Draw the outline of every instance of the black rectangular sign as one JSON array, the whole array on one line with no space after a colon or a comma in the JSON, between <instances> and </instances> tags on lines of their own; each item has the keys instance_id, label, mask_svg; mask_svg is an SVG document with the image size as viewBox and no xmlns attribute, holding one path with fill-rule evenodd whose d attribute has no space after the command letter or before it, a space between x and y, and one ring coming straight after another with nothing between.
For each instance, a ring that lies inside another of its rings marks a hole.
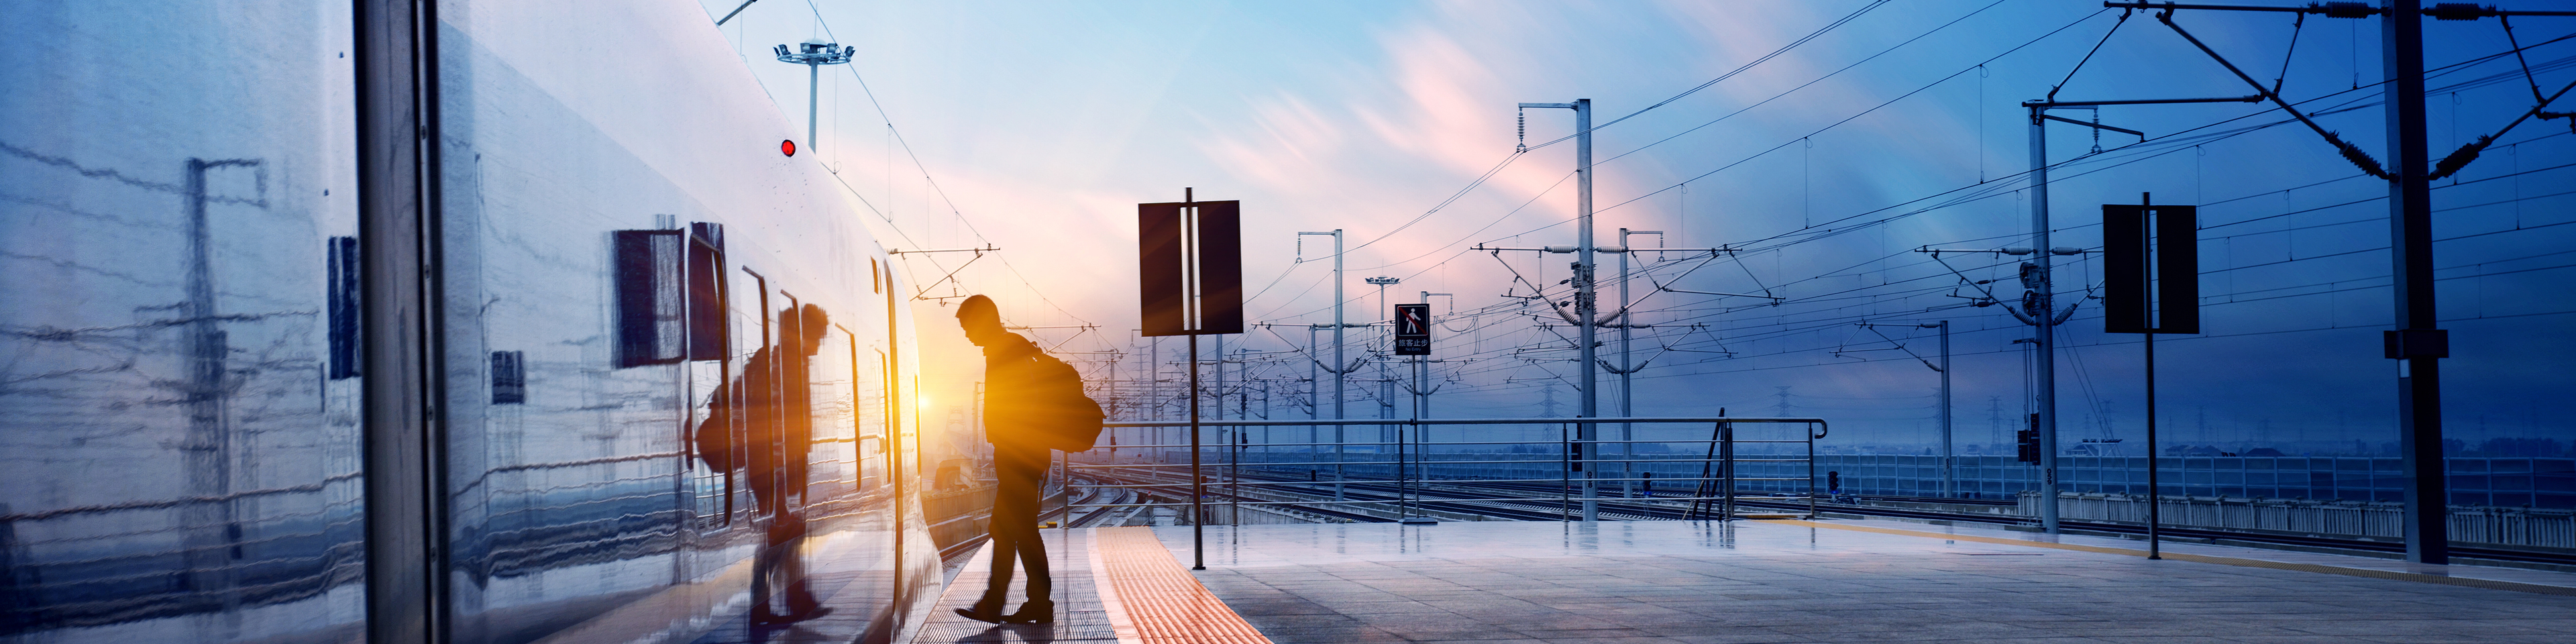
<instances>
[{"instance_id":1,"label":"black rectangular sign","mask_svg":"<svg viewBox=\"0 0 2576 644\"><path fill-rule=\"evenodd\" d=\"M1237 334L1243 331L1239 201L1139 203L1140 259L1140 302L1144 336Z\"/></svg>"},{"instance_id":2,"label":"black rectangular sign","mask_svg":"<svg viewBox=\"0 0 2576 644\"><path fill-rule=\"evenodd\" d=\"M1430 356L1430 322L1427 304L1396 304L1395 309L1395 333L1394 354L1400 356Z\"/></svg>"},{"instance_id":3,"label":"black rectangular sign","mask_svg":"<svg viewBox=\"0 0 2576 644\"><path fill-rule=\"evenodd\" d=\"M2104 307L2106 333L2199 334L2196 207L2190 206L2103 205L2103 224L2105 290Z\"/></svg>"}]
</instances>

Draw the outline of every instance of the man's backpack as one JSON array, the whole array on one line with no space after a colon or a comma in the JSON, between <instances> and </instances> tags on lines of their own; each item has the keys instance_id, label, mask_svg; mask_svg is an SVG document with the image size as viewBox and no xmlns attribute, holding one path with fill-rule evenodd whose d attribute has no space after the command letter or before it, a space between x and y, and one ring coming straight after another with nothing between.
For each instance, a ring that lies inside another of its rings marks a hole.
<instances>
[{"instance_id":1,"label":"man's backpack","mask_svg":"<svg viewBox=\"0 0 2576 644\"><path fill-rule=\"evenodd\" d=\"M1082 377L1072 366L1041 351L1033 351L1029 363L1021 366L1020 383L1027 398L1027 411L1021 419L1034 446L1069 452L1085 451L1093 448L1102 430L1105 417L1099 404L1084 393Z\"/></svg>"}]
</instances>

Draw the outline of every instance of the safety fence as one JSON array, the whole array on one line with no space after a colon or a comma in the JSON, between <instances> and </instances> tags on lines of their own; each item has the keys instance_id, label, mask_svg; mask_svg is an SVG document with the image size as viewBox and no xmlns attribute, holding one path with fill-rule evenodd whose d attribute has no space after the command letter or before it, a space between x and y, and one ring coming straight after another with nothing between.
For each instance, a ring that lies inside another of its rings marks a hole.
<instances>
[{"instance_id":1,"label":"safety fence","mask_svg":"<svg viewBox=\"0 0 2576 644\"><path fill-rule=\"evenodd\" d=\"M2403 541L2403 504L2394 502L2167 495L2158 497L2160 518L2166 525L2231 531L2361 538L2389 541ZM2448 534L2452 543L2576 551L2576 510L2520 507L2456 506L2449 507ZM2059 498L2061 517L2068 520L2144 523L2148 515L2146 494L2066 493ZM2036 517L2040 496L2034 492L2021 495L2016 506L2017 514Z\"/></svg>"},{"instance_id":2,"label":"safety fence","mask_svg":"<svg viewBox=\"0 0 2576 644\"><path fill-rule=\"evenodd\" d=\"M1174 440L1104 446L1068 457L1068 466L1086 486L1140 489L1159 493L1073 507L1164 507L1217 504L1334 513L1356 520L1416 519L1432 515L1517 519L1706 518L1737 515L1733 501L1756 502L1771 510L1823 500L2026 518L2037 516L2037 468L2007 455L1961 455L1946 460L1939 455L1819 453L1824 420L1807 418L1604 418L1592 419L1405 419L1201 421L1201 444L1181 442L1191 424L1185 421L1110 422L1114 428L1165 428ZM2152 460L2162 471L2164 526L2384 540L2399 539L2401 472L2395 457L2171 456ZM2450 535L2455 543L2576 550L2576 459L2455 457L2447 459L2451 475ZM2061 513L2070 520L2144 524L2148 457L2061 456ZM1663 427L1661 438L1605 441L1612 428ZM1492 440L1423 440L1433 428L1484 426L1451 435L1512 437ZM1381 427L1377 440L1319 441L1337 429ZM1221 523L1235 511L1200 508L1179 521ZM1734 428L1760 426L1779 431L1733 437ZM1688 425L1704 433L1679 441L1670 430ZM1669 509L1661 514L1639 514L1642 506Z\"/></svg>"},{"instance_id":3,"label":"safety fence","mask_svg":"<svg viewBox=\"0 0 2576 644\"><path fill-rule=\"evenodd\" d=\"M2154 460L2162 472L2161 495L2378 502L2398 502L2406 475L2399 457L2327 456L2194 456L2163 456ZM2464 507L2519 507L2576 509L2576 457L2446 457L2449 504ZM1928 454L1820 454L1819 468L1840 473L1844 489L1856 495L1938 496L1942 479L1942 456ZM2009 455L1974 454L1952 457L1960 497L2008 500L2037 487L2038 469ZM2146 456L2066 456L2058 460L2062 489L2075 492L2147 495Z\"/></svg>"}]
</instances>

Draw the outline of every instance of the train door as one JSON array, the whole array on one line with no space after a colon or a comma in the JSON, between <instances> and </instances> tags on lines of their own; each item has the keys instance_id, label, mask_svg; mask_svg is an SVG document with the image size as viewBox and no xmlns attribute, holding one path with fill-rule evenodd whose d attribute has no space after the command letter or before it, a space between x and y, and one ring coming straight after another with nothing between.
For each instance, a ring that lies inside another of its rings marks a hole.
<instances>
[{"instance_id":1,"label":"train door","mask_svg":"<svg viewBox=\"0 0 2576 644\"><path fill-rule=\"evenodd\" d=\"M689 410L684 419L684 448L689 454L684 485L689 508L701 532L725 529L731 518L731 493L736 484L733 450L739 430L738 406L719 403L719 397L732 395L725 385L734 379L737 363L731 357L732 335L730 285L727 275L722 224L691 223L687 249L687 359L684 375Z\"/></svg>"},{"instance_id":2,"label":"train door","mask_svg":"<svg viewBox=\"0 0 2576 644\"><path fill-rule=\"evenodd\" d=\"M810 367L810 394L814 407L808 461L805 506L812 520L838 517L849 510L849 501L856 491L857 432L854 424L859 400L852 392L853 383L847 380L853 372L846 363L853 352L846 331L831 327L820 330L819 346L813 348Z\"/></svg>"},{"instance_id":3,"label":"train door","mask_svg":"<svg viewBox=\"0 0 2576 644\"><path fill-rule=\"evenodd\" d=\"M764 401L760 390L773 380L768 361L755 359L771 341L772 325L768 312L770 299L765 277L748 266L730 265L735 270L725 273L730 297L727 316L732 341L727 352L731 378L719 393L724 398L725 445L731 456L723 480L722 513L725 518L722 529L730 531L744 527L756 514L749 473L756 432L752 426L760 415L755 407Z\"/></svg>"}]
</instances>

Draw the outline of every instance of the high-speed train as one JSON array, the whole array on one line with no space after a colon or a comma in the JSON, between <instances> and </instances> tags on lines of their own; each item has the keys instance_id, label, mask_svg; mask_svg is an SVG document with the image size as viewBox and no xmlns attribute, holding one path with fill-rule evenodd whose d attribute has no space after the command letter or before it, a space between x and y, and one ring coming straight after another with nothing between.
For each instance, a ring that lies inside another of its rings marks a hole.
<instances>
[{"instance_id":1,"label":"high-speed train","mask_svg":"<svg viewBox=\"0 0 2576 644\"><path fill-rule=\"evenodd\" d=\"M693 642L827 639L890 642L921 621L942 585L938 524L956 511L926 507L935 454L915 417L915 349L904 276L860 223L850 194L813 160L781 145L804 142L698 5L674 0L29 0L0 11L0 642Z\"/></svg>"}]
</instances>

